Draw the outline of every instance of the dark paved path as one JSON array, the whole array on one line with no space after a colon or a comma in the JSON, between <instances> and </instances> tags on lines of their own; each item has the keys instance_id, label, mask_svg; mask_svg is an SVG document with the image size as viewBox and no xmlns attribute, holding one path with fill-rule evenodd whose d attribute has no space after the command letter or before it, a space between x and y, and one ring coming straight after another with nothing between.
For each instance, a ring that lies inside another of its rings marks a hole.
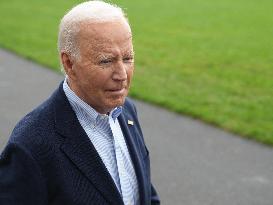
<instances>
[{"instance_id":1,"label":"dark paved path","mask_svg":"<svg viewBox=\"0 0 273 205\"><path fill-rule=\"evenodd\" d=\"M151 106L141 102L137 102L138 110L147 144L149 148L152 162L153 180L161 196L162 204L171 205L273 205L273 149L250 141L245 140L205 124L201 122L171 113L159 108ZM22 59L5 51L0 50L0 151L6 142L9 135L16 122L24 115L41 102L52 92L64 77L31 62Z\"/></svg>"}]
</instances>

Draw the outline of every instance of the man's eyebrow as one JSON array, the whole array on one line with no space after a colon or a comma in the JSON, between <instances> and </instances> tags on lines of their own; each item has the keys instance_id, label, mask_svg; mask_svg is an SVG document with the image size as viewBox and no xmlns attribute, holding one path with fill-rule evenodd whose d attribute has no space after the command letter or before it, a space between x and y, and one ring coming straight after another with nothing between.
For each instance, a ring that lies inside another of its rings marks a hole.
<instances>
[{"instance_id":1,"label":"man's eyebrow","mask_svg":"<svg viewBox=\"0 0 273 205\"><path fill-rule=\"evenodd\" d=\"M114 55L111 53L99 53L96 55L96 59L103 59L110 58L114 58Z\"/></svg>"},{"instance_id":2,"label":"man's eyebrow","mask_svg":"<svg viewBox=\"0 0 273 205\"><path fill-rule=\"evenodd\" d=\"M129 50L124 53L132 56L134 56L134 54L135 54L133 50Z\"/></svg>"},{"instance_id":3,"label":"man's eyebrow","mask_svg":"<svg viewBox=\"0 0 273 205\"><path fill-rule=\"evenodd\" d=\"M126 47L128 48L124 48L122 52L122 53L127 54L134 54L134 49L130 47Z\"/></svg>"}]
</instances>

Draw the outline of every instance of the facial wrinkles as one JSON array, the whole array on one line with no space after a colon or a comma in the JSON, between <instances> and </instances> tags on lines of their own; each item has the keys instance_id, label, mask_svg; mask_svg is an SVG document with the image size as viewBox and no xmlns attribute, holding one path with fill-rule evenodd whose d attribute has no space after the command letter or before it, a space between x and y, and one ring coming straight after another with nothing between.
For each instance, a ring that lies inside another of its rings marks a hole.
<instances>
[{"instance_id":1,"label":"facial wrinkles","mask_svg":"<svg viewBox=\"0 0 273 205\"><path fill-rule=\"evenodd\" d=\"M132 53L133 48L132 43L132 35L129 29L127 33L124 38L124 32L120 34L119 32L115 33L111 33L109 34L108 28L101 28L99 31L96 26L97 25L83 25L81 35L81 47L85 50L81 53L83 54L87 54L87 58L89 54L95 56L99 50L100 51L104 52L105 57L108 52L112 54L112 55L116 55L115 52L120 52L122 56L124 55L128 55L128 49ZM106 29L105 33L102 31ZM89 37L92 36L92 38Z\"/></svg>"},{"instance_id":2,"label":"facial wrinkles","mask_svg":"<svg viewBox=\"0 0 273 205\"><path fill-rule=\"evenodd\" d=\"M133 61L134 55L133 51L129 50L131 51L125 50L125 51L121 51L121 55L120 53L115 51L111 52L101 52L96 55L96 59L98 62L102 60L119 60L120 57L122 61L123 58L131 58Z\"/></svg>"},{"instance_id":3,"label":"facial wrinkles","mask_svg":"<svg viewBox=\"0 0 273 205\"><path fill-rule=\"evenodd\" d=\"M85 33L81 33L86 37L82 38L82 44L83 52L81 53L85 54L85 57L86 65L91 64L98 66L100 61L105 60L117 61L118 60L123 61L123 59L131 59L133 64L133 58L134 54L132 46L132 36L130 32L127 33L126 37L120 38L119 36L115 35L115 37L109 36L109 33L104 35L101 30L99 31L96 30L96 26L94 26L94 28L89 27L91 28ZM132 67L132 65L127 65L124 66L128 66ZM92 36L92 38L89 37Z\"/></svg>"}]
</instances>

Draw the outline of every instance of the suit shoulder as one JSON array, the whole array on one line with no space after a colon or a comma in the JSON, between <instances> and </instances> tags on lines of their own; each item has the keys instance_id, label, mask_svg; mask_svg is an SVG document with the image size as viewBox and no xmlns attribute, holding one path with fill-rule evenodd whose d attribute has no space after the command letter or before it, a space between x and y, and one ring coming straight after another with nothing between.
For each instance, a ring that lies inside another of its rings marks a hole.
<instances>
[{"instance_id":1,"label":"suit shoulder","mask_svg":"<svg viewBox=\"0 0 273 205\"><path fill-rule=\"evenodd\" d=\"M20 144L24 144L30 146L37 143L53 129L54 125L54 119L53 115L54 111L54 108L52 104L52 100L50 98L44 102L37 107L25 116L18 122L13 130L9 139L9 142L15 142Z\"/></svg>"}]
</instances>

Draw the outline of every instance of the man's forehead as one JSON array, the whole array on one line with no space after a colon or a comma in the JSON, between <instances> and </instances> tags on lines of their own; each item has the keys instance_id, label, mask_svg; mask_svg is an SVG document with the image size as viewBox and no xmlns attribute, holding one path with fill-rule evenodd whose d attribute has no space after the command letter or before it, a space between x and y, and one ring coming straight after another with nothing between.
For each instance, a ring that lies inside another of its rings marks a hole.
<instances>
[{"instance_id":1,"label":"man's forehead","mask_svg":"<svg viewBox=\"0 0 273 205\"><path fill-rule=\"evenodd\" d=\"M85 21L80 23L80 32L88 34L101 34L99 35L105 34L104 31L109 30L110 30L113 32L117 31L118 30L122 30L131 34L131 29L128 23L124 20L112 20L114 21L104 22L99 22Z\"/></svg>"},{"instance_id":2,"label":"man's forehead","mask_svg":"<svg viewBox=\"0 0 273 205\"><path fill-rule=\"evenodd\" d=\"M78 36L78 40L82 42L84 45L89 44L96 45L96 47L106 47L113 44L124 44L124 46L130 46L132 43L132 34L130 30L121 32L116 32L115 34L115 30L111 30L109 27L107 30L99 30L97 27L93 26L95 27L89 26L91 27L86 27L81 29L81 31Z\"/></svg>"},{"instance_id":3,"label":"man's forehead","mask_svg":"<svg viewBox=\"0 0 273 205\"><path fill-rule=\"evenodd\" d=\"M106 36L105 35L101 35L97 34L98 35L87 36L86 40L97 42L97 44L103 46L104 44L108 44L108 43L110 44L115 42L117 43L121 43L123 42L128 44L129 43L132 41L132 34L124 35L119 37L119 39L114 38L114 36L112 39L110 35Z\"/></svg>"},{"instance_id":4,"label":"man's forehead","mask_svg":"<svg viewBox=\"0 0 273 205\"><path fill-rule=\"evenodd\" d=\"M95 53L96 56L113 56L119 53L120 51L123 54L130 55L134 55L134 53L133 49L125 49L121 51L117 49L110 48L108 49L97 50Z\"/></svg>"}]
</instances>

